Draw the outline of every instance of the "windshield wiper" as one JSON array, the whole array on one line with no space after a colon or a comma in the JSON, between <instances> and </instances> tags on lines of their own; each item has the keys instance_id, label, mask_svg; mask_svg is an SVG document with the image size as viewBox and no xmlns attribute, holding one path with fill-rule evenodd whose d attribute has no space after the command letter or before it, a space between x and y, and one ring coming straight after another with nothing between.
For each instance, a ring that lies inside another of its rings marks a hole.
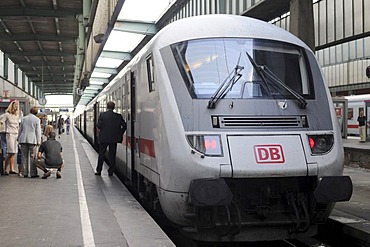
<instances>
[{"instance_id":1,"label":"windshield wiper","mask_svg":"<svg viewBox=\"0 0 370 247\"><path fill-rule=\"evenodd\" d=\"M215 109L217 101L222 98L232 89L236 82L240 79L242 75L240 73L244 68L244 67L237 64L233 70L225 79L220 85L210 99L208 103L208 104L207 108L211 109ZM232 76L231 78L229 77Z\"/></svg>"},{"instance_id":2,"label":"windshield wiper","mask_svg":"<svg viewBox=\"0 0 370 247\"><path fill-rule=\"evenodd\" d=\"M262 82L262 86L266 92L267 92L270 97L271 97L271 92L268 86L268 84L266 80L266 79L261 71L261 70L260 66L258 66L254 59L250 56L248 52L246 52L247 56L255 70L261 79L263 83Z\"/></svg>"},{"instance_id":3,"label":"windshield wiper","mask_svg":"<svg viewBox=\"0 0 370 247\"><path fill-rule=\"evenodd\" d=\"M246 52L247 55L253 66L258 73L262 79L266 87L267 87L267 81L265 77L264 78L264 74L277 84L279 86L284 89L295 98L298 102L301 109L305 109L307 104L307 102L304 97L282 82L267 66L261 66L257 65L253 58Z\"/></svg>"},{"instance_id":4,"label":"windshield wiper","mask_svg":"<svg viewBox=\"0 0 370 247\"><path fill-rule=\"evenodd\" d=\"M261 66L261 71L264 71L266 75L279 85L279 86L283 88L295 98L298 102L301 109L305 109L307 104L307 102L304 97L282 82L267 66Z\"/></svg>"}]
</instances>

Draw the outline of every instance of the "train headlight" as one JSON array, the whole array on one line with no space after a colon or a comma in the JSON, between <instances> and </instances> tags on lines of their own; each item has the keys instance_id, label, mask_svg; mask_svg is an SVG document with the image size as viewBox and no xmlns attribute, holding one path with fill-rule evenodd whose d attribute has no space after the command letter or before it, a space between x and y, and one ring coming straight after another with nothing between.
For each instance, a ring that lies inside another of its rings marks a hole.
<instances>
[{"instance_id":1,"label":"train headlight","mask_svg":"<svg viewBox=\"0 0 370 247\"><path fill-rule=\"evenodd\" d=\"M323 154L329 152L332 147L334 143L334 139L333 135L329 134L324 134L326 135L308 135L308 139L312 154Z\"/></svg>"},{"instance_id":2,"label":"train headlight","mask_svg":"<svg viewBox=\"0 0 370 247\"><path fill-rule=\"evenodd\" d=\"M220 135L187 135L187 139L191 147L198 151L206 156L223 156L222 148L221 143L221 139Z\"/></svg>"}]
</instances>

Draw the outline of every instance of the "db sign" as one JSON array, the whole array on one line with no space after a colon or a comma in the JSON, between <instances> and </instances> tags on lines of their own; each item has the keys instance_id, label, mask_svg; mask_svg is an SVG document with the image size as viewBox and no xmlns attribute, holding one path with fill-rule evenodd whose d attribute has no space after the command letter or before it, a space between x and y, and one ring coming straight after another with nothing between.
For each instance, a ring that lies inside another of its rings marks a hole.
<instances>
[{"instance_id":1,"label":"db sign","mask_svg":"<svg viewBox=\"0 0 370 247\"><path fill-rule=\"evenodd\" d=\"M268 145L255 145L254 148L254 153L256 161L259 164L267 164L280 163L284 163L285 161L283 150L282 146L277 144L270 144Z\"/></svg>"}]
</instances>

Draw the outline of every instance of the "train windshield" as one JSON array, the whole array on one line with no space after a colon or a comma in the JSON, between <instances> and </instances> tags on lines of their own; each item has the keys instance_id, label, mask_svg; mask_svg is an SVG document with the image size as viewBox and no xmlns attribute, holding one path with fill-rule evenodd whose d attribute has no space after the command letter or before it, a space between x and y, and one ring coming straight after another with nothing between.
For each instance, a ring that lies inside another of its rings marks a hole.
<instances>
[{"instance_id":1,"label":"train windshield","mask_svg":"<svg viewBox=\"0 0 370 247\"><path fill-rule=\"evenodd\" d=\"M216 98L248 99L263 98L284 99L311 98L313 92L313 88L309 78L309 74L307 70L308 66L302 49L293 45L277 41L234 38L212 38L187 41L175 44L171 46L173 52L180 71L189 91L193 98L205 99Z\"/></svg>"}]
</instances>

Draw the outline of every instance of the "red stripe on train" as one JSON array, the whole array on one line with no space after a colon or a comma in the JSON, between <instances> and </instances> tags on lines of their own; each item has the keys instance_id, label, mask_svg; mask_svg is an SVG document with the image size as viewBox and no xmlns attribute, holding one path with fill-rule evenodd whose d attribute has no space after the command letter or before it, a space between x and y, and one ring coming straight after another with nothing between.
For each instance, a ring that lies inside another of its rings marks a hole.
<instances>
[{"instance_id":1,"label":"red stripe on train","mask_svg":"<svg viewBox=\"0 0 370 247\"><path fill-rule=\"evenodd\" d=\"M152 140L141 138L140 139L140 148L139 146L140 153L143 153L150 156L154 158L156 157L155 152L154 141ZM134 145L132 145L130 136L127 136L127 138L125 134L123 140L122 144L127 146L128 147L130 148ZM137 138L134 139L135 144L136 144L137 140ZM136 145L133 146L135 147L136 147Z\"/></svg>"},{"instance_id":2,"label":"red stripe on train","mask_svg":"<svg viewBox=\"0 0 370 247\"><path fill-rule=\"evenodd\" d=\"M357 129L358 128L358 124L348 124L348 126L346 127L353 129Z\"/></svg>"}]
</instances>

